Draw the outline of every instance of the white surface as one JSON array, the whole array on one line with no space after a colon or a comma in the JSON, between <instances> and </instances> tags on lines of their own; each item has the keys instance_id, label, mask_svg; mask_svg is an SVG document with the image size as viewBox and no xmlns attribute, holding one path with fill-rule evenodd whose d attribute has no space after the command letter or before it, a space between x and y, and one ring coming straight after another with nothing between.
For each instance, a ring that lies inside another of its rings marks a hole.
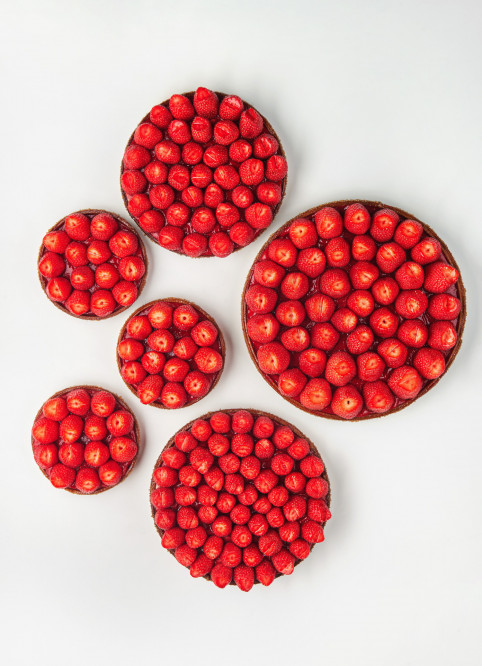
<instances>
[{"instance_id":1,"label":"white surface","mask_svg":"<svg viewBox=\"0 0 482 666\"><path fill-rule=\"evenodd\" d=\"M2 574L0 658L5 665L116 664L301 664L335 666L480 665L482 514L480 411L481 166L482 60L480 33L482 6L479 1L341 2L93 1L4 1L0 47L6 67L2 85L2 290L1 363L2 395L1 569ZM378 199L410 211L434 227L451 248L460 265L469 296L469 314L463 348L444 381L410 409L378 421L354 424L331 422L307 415L282 400L260 379L244 348L239 319L239 297L245 274L266 236L228 259L195 261L164 251L146 240L152 271L141 302L169 295L192 298L216 317L228 340L227 367L217 388L200 404L171 413L141 406L126 389L115 367L114 342L126 315L98 323L78 321L59 312L41 293L36 274L36 256L44 231L65 214L83 207L100 207L124 214L117 178L123 146L138 121L154 103L199 85L242 95L270 119L284 143L289 163L289 190L273 229L303 209L338 198ZM258 585L248 594L195 580L162 548L149 514L148 489L152 466L166 440L184 423L213 408L255 406L288 418L318 444L332 480L334 517L326 530L326 539L292 575L276 581L268 590ZM30 428L37 409L57 389L80 383L95 383L120 393L136 411L145 437L144 453L131 477L122 486L97 497L78 497L52 488L37 469L30 451Z\"/></svg>"}]
</instances>

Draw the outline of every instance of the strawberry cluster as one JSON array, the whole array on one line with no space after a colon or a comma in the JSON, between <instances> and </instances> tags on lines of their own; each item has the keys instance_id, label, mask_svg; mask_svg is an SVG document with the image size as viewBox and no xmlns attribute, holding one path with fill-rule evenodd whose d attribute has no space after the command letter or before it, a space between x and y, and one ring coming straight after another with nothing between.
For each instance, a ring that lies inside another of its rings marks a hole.
<instances>
[{"instance_id":1,"label":"strawberry cluster","mask_svg":"<svg viewBox=\"0 0 482 666\"><path fill-rule=\"evenodd\" d=\"M129 213L149 236L163 247L191 257L210 256L226 257L236 249L246 246L270 224L280 204L284 191L287 166L279 141L265 119L253 108L234 95L219 95L205 88L198 88L195 93L172 95L168 102L154 106L135 130L124 153L121 180L121 187Z\"/></svg>"},{"instance_id":2,"label":"strawberry cluster","mask_svg":"<svg viewBox=\"0 0 482 666\"><path fill-rule=\"evenodd\" d=\"M146 260L142 244L138 236L127 223L104 211L80 211L67 216L45 235L39 257L38 268L43 286L48 298L76 317L100 318L112 315L133 304L142 288L146 271Z\"/></svg>"},{"instance_id":3,"label":"strawberry cluster","mask_svg":"<svg viewBox=\"0 0 482 666\"><path fill-rule=\"evenodd\" d=\"M94 387L83 386L60 392L45 402L37 416L32 429L32 443L35 460L43 472L55 487L83 494L98 493L116 485L129 473L135 464L138 450L137 428L132 413L118 398L108 391Z\"/></svg>"},{"instance_id":4,"label":"strawberry cluster","mask_svg":"<svg viewBox=\"0 0 482 666\"><path fill-rule=\"evenodd\" d=\"M414 399L442 375L457 343L457 332L461 303L458 286L459 272L436 237L418 221L403 218L395 211L366 203L357 203L323 207L284 226L259 254L247 281L243 324L252 355L263 375L281 394L307 410L346 419L387 413Z\"/></svg>"},{"instance_id":5,"label":"strawberry cluster","mask_svg":"<svg viewBox=\"0 0 482 666\"><path fill-rule=\"evenodd\" d=\"M255 582L270 586L276 576L292 574L294 566L309 555L312 546L324 540L323 527L331 515L329 509L329 484L324 465L316 449L294 428L270 415L245 410L218 412L196 420L177 433L163 451L154 468L150 496L152 513L164 547L169 550L182 565L189 568L191 576L207 578L222 588L233 582L243 591L249 591Z\"/></svg>"},{"instance_id":6,"label":"strawberry cluster","mask_svg":"<svg viewBox=\"0 0 482 666\"><path fill-rule=\"evenodd\" d=\"M224 362L224 342L221 334L213 319L197 306L181 299L166 299L152 302L141 308L130 317L122 329L117 347L118 364L122 377L132 391L138 396L142 403L172 409L190 405L204 397L216 384L222 371Z\"/></svg>"}]
</instances>

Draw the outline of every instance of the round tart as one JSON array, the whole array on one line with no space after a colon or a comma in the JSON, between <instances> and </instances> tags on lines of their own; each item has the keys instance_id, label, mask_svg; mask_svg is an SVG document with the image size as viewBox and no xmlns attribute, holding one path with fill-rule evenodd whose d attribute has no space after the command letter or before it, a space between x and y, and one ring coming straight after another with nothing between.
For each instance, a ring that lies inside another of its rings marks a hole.
<instances>
[{"instance_id":1,"label":"round tart","mask_svg":"<svg viewBox=\"0 0 482 666\"><path fill-rule=\"evenodd\" d=\"M219 380L224 366L225 344L222 333L214 319L197 305L179 298L167 298L151 302L139 308L125 323L119 335L117 347L117 364L122 377L128 387L142 402L160 408L175 409L190 405L201 399L213 389Z\"/></svg>"},{"instance_id":2,"label":"round tart","mask_svg":"<svg viewBox=\"0 0 482 666\"><path fill-rule=\"evenodd\" d=\"M79 318L92 320L103 319L116 315L134 303L144 286L147 274L148 263L143 242L131 225L119 216L104 210L86 209L68 215L51 228L45 236L38 257L38 274L43 289L49 299L61 310Z\"/></svg>"},{"instance_id":3,"label":"round tart","mask_svg":"<svg viewBox=\"0 0 482 666\"><path fill-rule=\"evenodd\" d=\"M428 391L441 377L453 361L461 343L466 314L465 292L456 262L445 244L429 227L401 209L370 201L338 201L314 208L289 221L270 238L258 254L246 281L242 298L242 325L248 350L260 373L272 387L293 404L308 412L329 418L358 420L398 411Z\"/></svg>"},{"instance_id":4,"label":"round tart","mask_svg":"<svg viewBox=\"0 0 482 666\"><path fill-rule=\"evenodd\" d=\"M150 488L151 512L163 545L195 577L203 577L220 587L235 583L242 591L249 591L255 583L270 585L276 577L291 574L296 566L309 555L314 545L324 540L323 528L330 517L330 484L323 462L315 446L296 428L276 416L255 410L226 410L215 413L211 412L189 423L171 438L156 462Z\"/></svg>"},{"instance_id":5,"label":"round tart","mask_svg":"<svg viewBox=\"0 0 482 666\"><path fill-rule=\"evenodd\" d=\"M96 494L109 489L124 480L136 463L140 439L138 424L131 410L120 397L104 389L94 386L76 386L57 392L46 401L36 416L32 430L32 447L35 460L43 473L55 487L64 489L76 494Z\"/></svg>"},{"instance_id":6,"label":"round tart","mask_svg":"<svg viewBox=\"0 0 482 666\"><path fill-rule=\"evenodd\" d=\"M147 235L164 248L192 257L209 256L225 257L252 242L272 221L278 210L285 192L287 168L285 156L277 135L267 120L248 104L236 96L199 88L194 92L172 95L169 100L153 107L140 123L128 141L121 168L121 190L127 210Z\"/></svg>"}]
</instances>

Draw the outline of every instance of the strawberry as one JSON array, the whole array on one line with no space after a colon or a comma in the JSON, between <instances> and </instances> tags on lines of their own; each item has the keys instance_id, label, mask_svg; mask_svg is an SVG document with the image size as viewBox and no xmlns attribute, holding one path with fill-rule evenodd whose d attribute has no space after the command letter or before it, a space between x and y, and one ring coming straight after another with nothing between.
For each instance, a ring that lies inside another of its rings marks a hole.
<instances>
[{"instance_id":1,"label":"strawberry","mask_svg":"<svg viewBox=\"0 0 482 666\"><path fill-rule=\"evenodd\" d=\"M116 437L110 441L109 446L111 456L114 461L121 463L131 462L136 457L138 448L136 443L131 439L127 437Z\"/></svg>"},{"instance_id":2,"label":"strawberry","mask_svg":"<svg viewBox=\"0 0 482 666\"><path fill-rule=\"evenodd\" d=\"M302 351L299 357L299 367L302 372L309 377L314 378L321 376L326 365L326 361L327 357L325 352L319 349L313 348Z\"/></svg>"},{"instance_id":3,"label":"strawberry","mask_svg":"<svg viewBox=\"0 0 482 666\"><path fill-rule=\"evenodd\" d=\"M55 421L60 421L68 415L68 410L66 400L62 397L55 397L50 399L45 402L42 408L42 412L44 417Z\"/></svg>"},{"instance_id":4,"label":"strawberry","mask_svg":"<svg viewBox=\"0 0 482 666\"><path fill-rule=\"evenodd\" d=\"M274 474L272 470L268 469L263 469L254 481L254 485L259 492L267 494L271 490L276 486L278 482L278 478L276 474Z\"/></svg>"},{"instance_id":5,"label":"strawberry","mask_svg":"<svg viewBox=\"0 0 482 666\"><path fill-rule=\"evenodd\" d=\"M346 338L346 345L349 352L355 355L361 354L368 351L374 340L374 336L371 328L365 325L360 325L353 330Z\"/></svg>"},{"instance_id":6,"label":"strawberry","mask_svg":"<svg viewBox=\"0 0 482 666\"><path fill-rule=\"evenodd\" d=\"M357 373L360 380L367 382L373 382L380 379L385 369L385 364L382 358L376 352L366 352L357 357Z\"/></svg>"},{"instance_id":7,"label":"strawberry","mask_svg":"<svg viewBox=\"0 0 482 666\"><path fill-rule=\"evenodd\" d=\"M339 351L331 355L328 359L325 371L325 377L327 381L336 386L343 386L349 383L356 375L356 365L352 357L347 352Z\"/></svg>"},{"instance_id":8,"label":"strawberry","mask_svg":"<svg viewBox=\"0 0 482 666\"><path fill-rule=\"evenodd\" d=\"M288 501L289 495L288 490L283 486L275 486L268 494L268 498L274 507L281 507Z\"/></svg>"},{"instance_id":9,"label":"strawberry","mask_svg":"<svg viewBox=\"0 0 482 666\"><path fill-rule=\"evenodd\" d=\"M294 569L295 559L289 551L283 549L272 557L272 562L277 571L282 574L286 575L290 575Z\"/></svg>"},{"instance_id":10,"label":"strawberry","mask_svg":"<svg viewBox=\"0 0 482 666\"><path fill-rule=\"evenodd\" d=\"M234 570L234 580L239 589L246 592L250 590L254 583L254 569L243 564L239 564Z\"/></svg>"},{"instance_id":11,"label":"strawberry","mask_svg":"<svg viewBox=\"0 0 482 666\"><path fill-rule=\"evenodd\" d=\"M276 572L273 566L269 560L265 559L260 564L256 566L256 578L261 584L265 586L269 586L273 581L276 575Z\"/></svg>"},{"instance_id":12,"label":"strawberry","mask_svg":"<svg viewBox=\"0 0 482 666\"><path fill-rule=\"evenodd\" d=\"M297 539L289 545L289 550L297 559L302 560L307 558L310 553L311 549L309 543L303 539Z\"/></svg>"},{"instance_id":13,"label":"strawberry","mask_svg":"<svg viewBox=\"0 0 482 666\"><path fill-rule=\"evenodd\" d=\"M411 256L414 261L424 265L435 261L439 259L441 255L441 245L439 241L434 238L428 237L416 244L411 251Z\"/></svg>"},{"instance_id":14,"label":"strawberry","mask_svg":"<svg viewBox=\"0 0 482 666\"><path fill-rule=\"evenodd\" d=\"M313 499L308 499L308 505L307 514L310 519L316 522L321 523L325 522L331 518L331 513L325 501Z\"/></svg>"},{"instance_id":15,"label":"strawberry","mask_svg":"<svg viewBox=\"0 0 482 666\"><path fill-rule=\"evenodd\" d=\"M351 419L357 417L363 406L363 400L360 394L356 388L350 384L340 387L335 390L331 403L331 407L335 415L345 419ZM305 535L305 539L309 540Z\"/></svg>"},{"instance_id":16,"label":"strawberry","mask_svg":"<svg viewBox=\"0 0 482 666\"><path fill-rule=\"evenodd\" d=\"M117 437L129 434L132 430L134 423L134 419L131 413L124 409L113 412L107 419L106 424L110 433Z\"/></svg>"},{"instance_id":17,"label":"strawberry","mask_svg":"<svg viewBox=\"0 0 482 666\"><path fill-rule=\"evenodd\" d=\"M372 294L367 290L355 290L348 296L347 303L348 307L357 315L361 317L368 317L373 311L375 306Z\"/></svg>"},{"instance_id":18,"label":"strawberry","mask_svg":"<svg viewBox=\"0 0 482 666\"><path fill-rule=\"evenodd\" d=\"M395 278L399 286L403 289L419 289L423 286L425 275L423 267L418 263L411 261L406 261L395 271Z\"/></svg>"},{"instance_id":19,"label":"strawberry","mask_svg":"<svg viewBox=\"0 0 482 666\"><path fill-rule=\"evenodd\" d=\"M36 421L32 429L32 435L36 441L42 444L50 444L57 441L59 434L59 423L49 418L42 417ZM62 419L62 421L66 419Z\"/></svg>"},{"instance_id":20,"label":"strawberry","mask_svg":"<svg viewBox=\"0 0 482 666\"><path fill-rule=\"evenodd\" d=\"M311 497L317 499L324 498L328 494L329 486L326 480L320 477L309 479L306 485L306 494Z\"/></svg>"},{"instance_id":21,"label":"strawberry","mask_svg":"<svg viewBox=\"0 0 482 666\"><path fill-rule=\"evenodd\" d=\"M103 439L108 435L107 431L105 419L100 416L95 415L91 415L86 418L84 424L84 432L86 436L89 440L98 441Z\"/></svg>"},{"instance_id":22,"label":"strawberry","mask_svg":"<svg viewBox=\"0 0 482 666\"><path fill-rule=\"evenodd\" d=\"M206 576L210 572L213 567L213 562L203 554L199 554L193 563L190 568L190 575L195 578L200 577Z\"/></svg>"},{"instance_id":23,"label":"strawberry","mask_svg":"<svg viewBox=\"0 0 482 666\"><path fill-rule=\"evenodd\" d=\"M351 267L349 273L351 282L354 288L357 289L368 290L378 277L379 273L378 267L369 262L364 261L360 261L354 263Z\"/></svg>"},{"instance_id":24,"label":"strawberry","mask_svg":"<svg viewBox=\"0 0 482 666\"><path fill-rule=\"evenodd\" d=\"M447 321L436 321L430 325L428 340L428 345L432 348L441 351L447 351L453 348L457 341L457 333L455 328L451 322Z\"/></svg>"},{"instance_id":25,"label":"strawberry","mask_svg":"<svg viewBox=\"0 0 482 666\"><path fill-rule=\"evenodd\" d=\"M440 294L446 291L451 286L456 283L459 277L459 274L456 268L442 261L430 264L425 271L425 277L424 286L425 290L436 294Z\"/></svg>"},{"instance_id":26,"label":"strawberry","mask_svg":"<svg viewBox=\"0 0 482 666\"><path fill-rule=\"evenodd\" d=\"M60 463L53 466L50 472L49 477L50 481L54 487L59 488L66 488L71 486L74 482L76 475L75 470Z\"/></svg>"},{"instance_id":27,"label":"strawberry","mask_svg":"<svg viewBox=\"0 0 482 666\"><path fill-rule=\"evenodd\" d=\"M376 381L374 382L366 382L363 386L363 395L366 407L370 412L379 413L384 413L390 410L394 404L394 397L386 383L382 381Z\"/></svg>"},{"instance_id":28,"label":"strawberry","mask_svg":"<svg viewBox=\"0 0 482 666\"><path fill-rule=\"evenodd\" d=\"M286 272L283 267L271 260L261 260L255 264L253 275L256 283L265 287L275 288L279 286Z\"/></svg>"},{"instance_id":29,"label":"strawberry","mask_svg":"<svg viewBox=\"0 0 482 666\"><path fill-rule=\"evenodd\" d=\"M370 236L364 235L356 235L352 241L351 254L356 261L371 261L375 257L376 253L377 247L374 241Z\"/></svg>"},{"instance_id":30,"label":"strawberry","mask_svg":"<svg viewBox=\"0 0 482 666\"><path fill-rule=\"evenodd\" d=\"M325 253L328 266L333 267L343 267L347 266L351 258L350 251L350 247L347 241L341 237L337 237L329 240L325 248Z\"/></svg>"},{"instance_id":31,"label":"strawberry","mask_svg":"<svg viewBox=\"0 0 482 666\"><path fill-rule=\"evenodd\" d=\"M303 406L310 410L317 411L323 410L330 404L332 395L330 386L325 379L315 378L308 381L308 382L300 395L300 401Z\"/></svg>"},{"instance_id":32,"label":"strawberry","mask_svg":"<svg viewBox=\"0 0 482 666\"><path fill-rule=\"evenodd\" d=\"M394 234L399 221L399 217L397 213L389 209L382 209L375 212L373 216L370 231L371 236L378 242L385 242L391 240Z\"/></svg>"},{"instance_id":33,"label":"strawberry","mask_svg":"<svg viewBox=\"0 0 482 666\"><path fill-rule=\"evenodd\" d=\"M75 485L76 489L85 494L91 494L98 490L101 484L99 476L96 470L88 468L82 468L77 472L75 481Z\"/></svg>"},{"instance_id":34,"label":"strawberry","mask_svg":"<svg viewBox=\"0 0 482 666\"><path fill-rule=\"evenodd\" d=\"M291 242L299 249L303 249L311 247L315 245L318 239L317 231L314 223L307 219L303 218L298 218L291 223L288 232Z\"/></svg>"},{"instance_id":35,"label":"strawberry","mask_svg":"<svg viewBox=\"0 0 482 666\"><path fill-rule=\"evenodd\" d=\"M410 366L406 365L393 370L388 380L388 385L392 392L398 397L405 400L413 399L417 396L421 389L423 384L422 379L416 369Z\"/></svg>"},{"instance_id":36,"label":"strawberry","mask_svg":"<svg viewBox=\"0 0 482 666\"><path fill-rule=\"evenodd\" d=\"M307 507L306 500L299 496L291 498L283 507L283 512L287 520L291 522L298 521L306 514Z\"/></svg>"},{"instance_id":37,"label":"strawberry","mask_svg":"<svg viewBox=\"0 0 482 666\"><path fill-rule=\"evenodd\" d=\"M169 509L159 509L155 514L155 523L157 527L162 530L168 529L174 526L176 521L176 514L172 509L168 508ZM151 503L155 506L156 490L151 495Z\"/></svg>"},{"instance_id":38,"label":"strawberry","mask_svg":"<svg viewBox=\"0 0 482 666\"><path fill-rule=\"evenodd\" d=\"M299 352L304 350L310 345L310 338L308 330L304 328L295 326L284 331L281 335L281 342L287 350Z\"/></svg>"},{"instance_id":39,"label":"strawberry","mask_svg":"<svg viewBox=\"0 0 482 666\"><path fill-rule=\"evenodd\" d=\"M409 347L420 348L426 344L428 336L428 330L426 325L420 320L406 320L398 327L397 335L401 342Z\"/></svg>"},{"instance_id":40,"label":"strawberry","mask_svg":"<svg viewBox=\"0 0 482 666\"><path fill-rule=\"evenodd\" d=\"M335 311L336 306L334 301L331 297L324 294L317 293L307 299L305 303L306 312L311 321L322 323L329 321Z\"/></svg>"},{"instance_id":41,"label":"strawberry","mask_svg":"<svg viewBox=\"0 0 482 666\"><path fill-rule=\"evenodd\" d=\"M300 299L307 294L309 287L309 281L305 274L298 272L290 272L283 280L280 287L282 294L288 299Z\"/></svg>"},{"instance_id":42,"label":"strawberry","mask_svg":"<svg viewBox=\"0 0 482 666\"><path fill-rule=\"evenodd\" d=\"M317 523L312 520L308 520L302 524L301 532L302 534L302 538L309 543L321 543L324 539L323 528Z\"/></svg>"},{"instance_id":43,"label":"strawberry","mask_svg":"<svg viewBox=\"0 0 482 666\"><path fill-rule=\"evenodd\" d=\"M41 274L46 278L50 278L57 277L63 274L65 270L65 262L60 255L54 252L46 252L43 256L41 260L38 265L38 269Z\"/></svg>"},{"instance_id":44,"label":"strawberry","mask_svg":"<svg viewBox=\"0 0 482 666\"><path fill-rule=\"evenodd\" d=\"M83 431L84 423L83 419L79 416L74 414L71 414L60 422L59 433L62 440L67 443L75 443L81 436Z\"/></svg>"},{"instance_id":45,"label":"strawberry","mask_svg":"<svg viewBox=\"0 0 482 666\"><path fill-rule=\"evenodd\" d=\"M277 182L282 180L286 177L287 171L287 163L285 158L281 155L273 155L269 157L266 163L266 177L271 181L275 181Z\"/></svg>"},{"instance_id":46,"label":"strawberry","mask_svg":"<svg viewBox=\"0 0 482 666\"><path fill-rule=\"evenodd\" d=\"M68 245L69 245L71 239L70 238L65 231L61 230L48 232L43 239L43 244L47 250L60 254L64 254Z\"/></svg>"},{"instance_id":47,"label":"strawberry","mask_svg":"<svg viewBox=\"0 0 482 666\"><path fill-rule=\"evenodd\" d=\"M407 347L397 339L393 338L389 338L384 340L378 345L377 350L378 353L383 359L389 368L396 368L405 364L408 353Z\"/></svg>"},{"instance_id":48,"label":"strawberry","mask_svg":"<svg viewBox=\"0 0 482 666\"><path fill-rule=\"evenodd\" d=\"M286 268L294 266L297 260L298 252L293 243L287 238L276 239L271 242L268 248L268 257L274 262Z\"/></svg>"},{"instance_id":49,"label":"strawberry","mask_svg":"<svg viewBox=\"0 0 482 666\"><path fill-rule=\"evenodd\" d=\"M196 549L192 548L186 544L184 544L177 547L174 551L174 555L177 561L183 566L188 568L192 565L196 558L197 554Z\"/></svg>"},{"instance_id":50,"label":"strawberry","mask_svg":"<svg viewBox=\"0 0 482 666\"><path fill-rule=\"evenodd\" d=\"M66 233L72 240L79 241L86 241L90 235L90 219L85 214L79 213L75 213L64 217L64 228ZM140 146L137 151L141 151L143 150Z\"/></svg>"},{"instance_id":51,"label":"strawberry","mask_svg":"<svg viewBox=\"0 0 482 666\"><path fill-rule=\"evenodd\" d=\"M379 248L376 255L376 262L381 271L385 273L389 273L395 271L406 261L406 252L401 246L394 242L382 244Z\"/></svg>"},{"instance_id":52,"label":"strawberry","mask_svg":"<svg viewBox=\"0 0 482 666\"><path fill-rule=\"evenodd\" d=\"M264 515L259 513L254 513L251 517L248 522L248 527L252 534L259 537L263 536L267 533L269 529L269 525L267 520Z\"/></svg>"},{"instance_id":53,"label":"strawberry","mask_svg":"<svg viewBox=\"0 0 482 666\"><path fill-rule=\"evenodd\" d=\"M241 136L248 139L253 139L262 133L263 127L263 119L255 109L249 108L241 113L239 123L239 128Z\"/></svg>"},{"instance_id":54,"label":"strawberry","mask_svg":"<svg viewBox=\"0 0 482 666\"><path fill-rule=\"evenodd\" d=\"M302 473L294 471L287 475L284 480L286 488L291 492L295 494L302 493L305 489L306 485L306 478Z\"/></svg>"},{"instance_id":55,"label":"strawberry","mask_svg":"<svg viewBox=\"0 0 482 666\"><path fill-rule=\"evenodd\" d=\"M322 250L316 247L303 249L299 252L296 264L300 271L301 271L310 278L316 278L322 274L326 265L326 258Z\"/></svg>"},{"instance_id":56,"label":"strawberry","mask_svg":"<svg viewBox=\"0 0 482 666\"><path fill-rule=\"evenodd\" d=\"M292 368L281 373L278 379L278 387L282 395L289 397L297 397L303 389L307 382L306 376L297 368Z\"/></svg>"},{"instance_id":57,"label":"strawberry","mask_svg":"<svg viewBox=\"0 0 482 666\"><path fill-rule=\"evenodd\" d=\"M280 303L277 307L275 313L276 317L281 324L288 327L292 327L301 325L305 319L306 313L304 308L301 302L296 300L288 300Z\"/></svg>"},{"instance_id":58,"label":"strawberry","mask_svg":"<svg viewBox=\"0 0 482 666\"><path fill-rule=\"evenodd\" d=\"M267 374L279 374L283 372L288 368L290 361L290 354L281 344L274 342L270 342L259 347L257 354L258 362L261 370Z\"/></svg>"},{"instance_id":59,"label":"strawberry","mask_svg":"<svg viewBox=\"0 0 482 666\"><path fill-rule=\"evenodd\" d=\"M371 220L370 215L366 208L361 203L355 203L350 205L345 209L344 218L344 227L350 232L357 235L361 235L366 233L370 227Z\"/></svg>"},{"instance_id":60,"label":"strawberry","mask_svg":"<svg viewBox=\"0 0 482 666\"><path fill-rule=\"evenodd\" d=\"M214 139L216 143L223 145L228 145L233 143L238 138L239 134L239 130L236 124L229 120L221 120L215 124L214 129Z\"/></svg>"},{"instance_id":61,"label":"strawberry","mask_svg":"<svg viewBox=\"0 0 482 666\"><path fill-rule=\"evenodd\" d=\"M358 319L356 315L353 311L346 307L340 308L331 316L331 322L336 329L341 333L349 333L355 329L358 323Z\"/></svg>"},{"instance_id":62,"label":"strawberry","mask_svg":"<svg viewBox=\"0 0 482 666\"><path fill-rule=\"evenodd\" d=\"M156 469L154 473L154 478L158 487L170 487L176 485L178 482L178 475L177 471L169 467L165 466L161 466Z\"/></svg>"},{"instance_id":63,"label":"strawberry","mask_svg":"<svg viewBox=\"0 0 482 666\"><path fill-rule=\"evenodd\" d=\"M34 447L34 456L35 460L39 466L43 469L49 468L58 463L58 448L56 444L41 444Z\"/></svg>"},{"instance_id":64,"label":"strawberry","mask_svg":"<svg viewBox=\"0 0 482 666\"><path fill-rule=\"evenodd\" d=\"M347 295L350 290L350 284L348 276L344 270L339 268L333 268L325 271L320 278L320 291L324 294L333 298L341 298ZM351 277L352 268L349 273Z\"/></svg>"},{"instance_id":65,"label":"strawberry","mask_svg":"<svg viewBox=\"0 0 482 666\"><path fill-rule=\"evenodd\" d=\"M285 522L278 530L280 537L283 541L287 543L291 543L297 539L300 536L301 530L299 522Z\"/></svg>"},{"instance_id":66,"label":"strawberry","mask_svg":"<svg viewBox=\"0 0 482 666\"><path fill-rule=\"evenodd\" d=\"M104 464L109 460L110 456L110 452L108 446L107 446L101 442L89 442L86 446L84 452L83 450L85 460L89 466L94 467L99 467Z\"/></svg>"},{"instance_id":67,"label":"strawberry","mask_svg":"<svg viewBox=\"0 0 482 666\"><path fill-rule=\"evenodd\" d=\"M402 317L409 319L414 319L419 317L424 313L428 306L428 299L424 292L417 290L407 290L400 293L395 302L395 311Z\"/></svg>"},{"instance_id":68,"label":"strawberry","mask_svg":"<svg viewBox=\"0 0 482 666\"><path fill-rule=\"evenodd\" d=\"M250 186L257 186L264 178L264 166L261 160L254 158L250 158L240 164L239 171L239 176L244 184Z\"/></svg>"},{"instance_id":69,"label":"strawberry","mask_svg":"<svg viewBox=\"0 0 482 666\"><path fill-rule=\"evenodd\" d=\"M324 470L324 465L321 459L314 455L311 455L304 457L300 464L300 470L305 476L309 478L316 477L322 474Z\"/></svg>"},{"instance_id":70,"label":"strawberry","mask_svg":"<svg viewBox=\"0 0 482 666\"><path fill-rule=\"evenodd\" d=\"M374 334L382 338L389 338L393 336L397 330L399 323L398 316L386 307L382 307L375 310L370 317L369 322Z\"/></svg>"},{"instance_id":71,"label":"strawberry","mask_svg":"<svg viewBox=\"0 0 482 666\"><path fill-rule=\"evenodd\" d=\"M427 311L430 316L437 320L452 320L456 319L460 312L461 308L461 303L460 299L449 294L437 294L430 297Z\"/></svg>"},{"instance_id":72,"label":"strawberry","mask_svg":"<svg viewBox=\"0 0 482 666\"><path fill-rule=\"evenodd\" d=\"M419 241L423 232L423 228L419 221L411 220L403 220L397 227L395 231L394 239L399 245L405 249L413 248Z\"/></svg>"},{"instance_id":73,"label":"strawberry","mask_svg":"<svg viewBox=\"0 0 482 666\"><path fill-rule=\"evenodd\" d=\"M217 587L222 588L226 587L227 585L231 583L233 574L233 568L227 567L220 563L216 563L213 567L210 573L211 579Z\"/></svg>"},{"instance_id":74,"label":"strawberry","mask_svg":"<svg viewBox=\"0 0 482 666\"><path fill-rule=\"evenodd\" d=\"M444 373L445 369L445 360L443 355L439 350L427 348L425 347L416 352L413 363L415 367L423 378L431 380L436 379Z\"/></svg>"}]
</instances>

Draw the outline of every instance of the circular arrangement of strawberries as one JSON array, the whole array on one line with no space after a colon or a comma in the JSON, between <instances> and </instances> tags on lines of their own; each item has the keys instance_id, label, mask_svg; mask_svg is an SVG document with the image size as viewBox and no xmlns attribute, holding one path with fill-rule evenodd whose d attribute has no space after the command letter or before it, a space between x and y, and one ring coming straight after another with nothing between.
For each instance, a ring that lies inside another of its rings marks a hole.
<instances>
[{"instance_id":1,"label":"circular arrangement of strawberries","mask_svg":"<svg viewBox=\"0 0 482 666\"><path fill-rule=\"evenodd\" d=\"M147 270L147 259L142 241L132 227L121 217L103 210L87 209L70 214L53 226L45 236L39 252L38 263L39 278L46 295L59 308L73 316L94 320L113 316L133 304L144 287Z\"/></svg>"},{"instance_id":2,"label":"circular arrangement of strawberries","mask_svg":"<svg viewBox=\"0 0 482 666\"><path fill-rule=\"evenodd\" d=\"M451 364L459 348L465 320L465 292L455 260L446 246L429 227L401 210L373 202L341 201L315 208L290 221L271 237L257 256L244 288L242 306L243 330L250 354L262 375L283 397L304 410L329 418L358 419L374 417L401 409L431 388Z\"/></svg>"},{"instance_id":3,"label":"circular arrangement of strawberries","mask_svg":"<svg viewBox=\"0 0 482 666\"><path fill-rule=\"evenodd\" d=\"M139 441L139 431L137 423L131 411L119 397L101 388L93 386L77 386L60 391L47 400L37 414L32 430L32 446L35 460L44 474L56 488L63 488L75 494L95 494L105 491L121 482L130 472L136 463Z\"/></svg>"},{"instance_id":4,"label":"circular arrangement of strawberries","mask_svg":"<svg viewBox=\"0 0 482 666\"><path fill-rule=\"evenodd\" d=\"M252 242L272 221L281 203L286 185L287 163L277 135L266 119L237 96L214 92L200 87L195 92L172 95L169 100L152 108L130 138L124 154L121 172L121 188L125 204L130 214L150 238L165 248L191 257L208 256L224 257Z\"/></svg>"},{"instance_id":5,"label":"circular arrangement of strawberries","mask_svg":"<svg viewBox=\"0 0 482 666\"><path fill-rule=\"evenodd\" d=\"M119 370L129 389L145 404L151 404L160 408L176 409L193 404L209 393L218 382L224 366L225 348L224 338L214 319L198 306L186 300L175 298L168 298L151 302L141 307L127 320L120 333L117 346L117 361Z\"/></svg>"},{"instance_id":6,"label":"circular arrangement of strawberries","mask_svg":"<svg viewBox=\"0 0 482 666\"><path fill-rule=\"evenodd\" d=\"M276 577L291 574L298 563L308 557L313 546L324 540L323 528L330 517L330 486L322 459L313 444L293 426L273 415L253 410L227 410L205 415L182 428L167 444L156 463L151 483L151 511L164 548L168 549L193 577L204 577L223 589L227 584L236 584L242 591L249 591L255 583L270 585Z\"/></svg>"}]
</instances>

